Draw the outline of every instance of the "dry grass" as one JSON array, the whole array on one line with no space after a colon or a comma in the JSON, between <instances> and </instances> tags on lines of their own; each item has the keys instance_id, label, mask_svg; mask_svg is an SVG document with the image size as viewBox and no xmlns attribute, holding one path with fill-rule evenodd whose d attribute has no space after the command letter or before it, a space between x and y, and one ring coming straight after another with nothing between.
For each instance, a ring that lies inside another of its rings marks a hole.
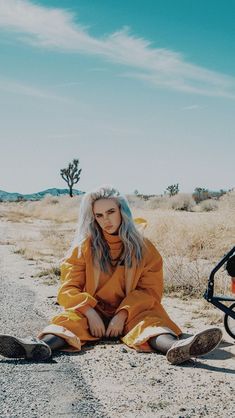
<instances>
[{"instance_id":1,"label":"dry grass","mask_svg":"<svg viewBox=\"0 0 235 418\"><path fill-rule=\"evenodd\" d=\"M57 284L60 276L60 270L58 266L54 265L53 265L48 268L41 271L37 273L35 277L41 278L43 279L43 283L49 286L52 285Z\"/></svg>"},{"instance_id":2,"label":"dry grass","mask_svg":"<svg viewBox=\"0 0 235 418\"><path fill-rule=\"evenodd\" d=\"M209 275L214 266L235 244L235 192L230 192L222 197L217 203L217 210L212 212L198 212L174 211L167 209L144 210L139 208L133 210L135 216L140 216L145 217L148 221L148 226L146 232L146 236L152 240L162 255L164 260L165 278L165 289L166 293L176 294L182 297L197 296L201 296L204 292L206 288ZM216 275L215 280L215 293L230 294L230 279L222 268ZM166 204L166 199L164 196L164 201Z\"/></svg>"},{"instance_id":3,"label":"dry grass","mask_svg":"<svg viewBox=\"0 0 235 418\"><path fill-rule=\"evenodd\" d=\"M25 259L30 260L46 262L50 262L53 258L58 261L63 258L64 254L68 250L74 235L75 225L74 223L74 227L65 228L58 227L58 224L51 223L51 224L45 226L41 225L35 225L36 228L38 228L38 233L26 236L20 233L17 237L15 253L22 255Z\"/></svg>"},{"instance_id":4,"label":"dry grass","mask_svg":"<svg viewBox=\"0 0 235 418\"><path fill-rule=\"evenodd\" d=\"M151 209L166 209L192 211L194 208L196 204L194 200L190 194L182 193L180 193L176 195L171 197L167 195L160 197L158 196L150 198L146 203L146 208Z\"/></svg>"},{"instance_id":5,"label":"dry grass","mask_svg":"<svg viewBox=\"0 0 235 418\"><path fill-rule=\"evenodd\" d=\"M49 248L52 256L58 259L62 259L64 255L67 251L70 246L74 236L76 225L74 222L74 227L70 227L58 229L58 227L54 225L51 225L51 227L43 230L41 230L41 238L46 248Z\"/></svg>"},{"instance_id":6,"label":"dry grass","mask_svg":"<svg viewBox=\"0 0 235 418\"><path fill-rule=\"evenodd\" d=\"M209 274L215 263L221 259L223 255L231 249L235 244L235 217L232 209L226 213L222 209L212 213L196 213L165 211L158 210L146 213L149 225L146 234L156 245L163 257L165 266L165 287L167 292L179 292L183 294L198 296L204 292ZM219 293L227 293L230 285L230 279L221 269L216 276L216 282Z\"/></svg>"},{"instance_id":7,"label":"dry grass","mask_svg":"<svg viewBox=\"0 0 235 418\"><path fill-rule=\"evenodd\" d=\"M150 201L145 202L134 195L130 199L134 217L145 217L149 224L144 234L152 240L162 255L164 260L166 293L176 294L182 297L200 296L204 293L210 271L223 255L231 249L235 244L235 192L230 192L217 201L217 210L211 212L185 211L159 208L155 209L151 208ZM67 251L73 238L76 225L80 197L71 198L64 196L56 198L47 197L41 201L37 202L4 203L0 204L0 215L2 219L7 219L16 224L23 223L32 223L39 232L38 237L25 237L19 234L17 241L17 250L21 255L30 260L39 260L45 263L53 262L57 264ZM222 269L216 274L216 292L224 294L229 293L230 279ZM169 198L164 196L161 204L168 206Z\"/></svg>"},{"instance_id":8,"label":"dry grass","mask_svg":"<svg viewBox=\"0 0 235 418\"><path fill-rule=\"evenodd\" d=\"M200 300L200 305L198 309L193 311L192 314L193 314L192 319L205 318L206 318L209 325L216 325L220 324L224 314L219 309L215 309L213 305L208 303L205 299Z\"/></svg>"},{"instance_id":9,"label":"dry grass","mask_svg":"<svg viewBox=\"0 0 235 418\"><path fill-rule=\"evenodd\" d=\"M76 196L71 199L69 196L65 196L55 197L47 195L45 198L40 201L12 202L1 203L0 216L4 215L9 221L16 222L31 222L32 219L37 219L50 220L59 223L72 222L77 220L78 216L78 209L81 198L80 196Z\"/></svg>"},{"instance_id":10,"label":"dry grass","mask_svg":"<svg viewBox=\"0 0 235 418\"><path fill-rule=\"evenodd\" d=\"M197 206L198 211L207 212L213 211L218 209L218 202L216 200L212 199L208 199L203 201Z\"/></svg>"}]
</instances>

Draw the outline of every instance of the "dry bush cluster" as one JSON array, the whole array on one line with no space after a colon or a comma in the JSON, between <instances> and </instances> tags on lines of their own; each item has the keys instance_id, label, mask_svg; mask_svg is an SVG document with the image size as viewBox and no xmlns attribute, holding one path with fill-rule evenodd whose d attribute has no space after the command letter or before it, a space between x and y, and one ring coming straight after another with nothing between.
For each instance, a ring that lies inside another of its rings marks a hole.
<instances>
[{"instance_id":1,"label":"dry bush cluster","mask_svg":"<svg viewBox=\"0 0 235 418\"><path fill-rule=\"evenodd\" d=\"M220 208L227 206L230 207L234 204L235 206L234 197L235 191L231 191L220 197L220 199L207 199L197 204L190 193L179 193L173 196L166 195L160 196L151 196L146 200L140 196L132 195L127 196L131 206L136 208L143 209L158 209L193 212L204 212L215 211ZM227 202L227 204L224 203Z\"/></svg>"},{"instance_id":2,"label":"dry bush cluster","mask_svg":"<svg viewBox=\"0 0 235 418\"><path fill-rule=\"evenodd\" d=\"M187 296L200 296L204 293L210 271L221 257L235 245L235 192L230 192L220 198L216 203L216 210L211 211L204 208L202 212L197 204L197 210L188 195L179 195L172 198L165 196L161 198L154 197L147 201L142 200L135 196L129 196L129 201L135 217L147 218L148 224L145 235L152 240L163 256L165 273L165 288L168 293L174 293ZM25 240L19 234L18 250L25 258L39 260L56 265L66 253L72 241L76 227L80 197L71 198L66 196L53 198L48 196L41 201L35 202L5 203L0 205L0 217L4 217L12 222L28 222L38 227L39 237ZM230 279L225 272L220 270L216 277L216 291L225 294L229 292ZM200 204L205 206L213 204L211 199ZM185 206L183 210L171 210L173 206L177 209L181 206ZM44 220L41 225L39 220ZM185 210L186 206L190 211Z\"/></svg>"}]
</instances>

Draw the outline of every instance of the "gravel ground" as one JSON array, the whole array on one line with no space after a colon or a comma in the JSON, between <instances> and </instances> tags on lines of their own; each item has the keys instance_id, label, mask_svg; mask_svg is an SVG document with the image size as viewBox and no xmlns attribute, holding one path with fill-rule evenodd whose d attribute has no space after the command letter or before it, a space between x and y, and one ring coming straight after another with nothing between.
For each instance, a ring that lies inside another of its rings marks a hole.
<instances>
[{"instance_id":1,"label":"gravel ground","mask_svg":"<svg viewBox=\"0 0 235 418\"><path fill-rule=\"evenodd\" d=\"M79 353L69 354L59 353L50 361L43 363L29 363L24 360L17 360L0 357L0 417L55 417L60 416L69 417L144 417L148 418L155 417L183 418L200 417L234 417L235 373L235 342L224 333L224 339L219 348L204 357L180 366L169 365L164 356L153 353L138 353L119 343L108 341L88 346ZM55 305L56 286L46 286L32 276L42 267L35 262L25 260L19 255L13 253L15 245L7 245L1 240L0 251L0 300L1 304L0 333L10 333L18 336L35 335L46 325L51 316L61 309ZM187 324L187 335L206 327L206 317L194 316L201 302L196 299L190 303L179 299L165 298L164 304L172 317L183 328ZM10 223L0 222L0 234L7 241L14 241L14 229Z\"/></svg>"}]
</instances>

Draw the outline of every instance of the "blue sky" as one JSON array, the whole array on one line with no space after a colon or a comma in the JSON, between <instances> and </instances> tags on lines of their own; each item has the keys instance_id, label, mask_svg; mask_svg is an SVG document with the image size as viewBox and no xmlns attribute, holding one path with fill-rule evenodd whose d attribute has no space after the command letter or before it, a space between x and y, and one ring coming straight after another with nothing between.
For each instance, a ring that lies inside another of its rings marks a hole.
<instances>
[{"instance_id":1,"label":"blue sky","mask_svg":"<svg viewBox=\"0 0 235 418\"><path fill-rule=\"evenodd\" d=\"M192 192L195 187L205 187L211 190L234 188L235 122L235 56L234 52L235 32L234 26L235 4L234 0L124 0L115 1L107 0L40 0L36 1L12 0L0 0L0 143L1 147L0 166L0 189L12 192L31 193L51 187L63 188L67 186L58 173L74 158L79 158L82 170L81 179L76 188L86 191L102 184L111 183L125 193L131 193L136 189L144 193L162 193L169 184L179 183L181 192Z\"/></svg>"}]
</instances>

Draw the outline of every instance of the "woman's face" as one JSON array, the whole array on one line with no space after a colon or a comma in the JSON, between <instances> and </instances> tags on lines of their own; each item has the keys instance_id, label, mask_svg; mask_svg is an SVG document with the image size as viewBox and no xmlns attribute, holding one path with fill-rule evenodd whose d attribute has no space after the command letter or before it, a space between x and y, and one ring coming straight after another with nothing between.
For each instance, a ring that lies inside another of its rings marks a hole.
<instances>
[{"instance_id":1,"label":"woman's face","mask_svg":"<svg viewBox=\"0 0 235 418\"><path fill-rule=\"evenodd\" d=\"M110 234L114 234L118 232L120 226L122 221L121 215L119 207L114 199L106 198L107 199L100 199L96 200L93 207L93 211L95 218L100 227L108 233Z\"/></svg>"}]
</instances>

